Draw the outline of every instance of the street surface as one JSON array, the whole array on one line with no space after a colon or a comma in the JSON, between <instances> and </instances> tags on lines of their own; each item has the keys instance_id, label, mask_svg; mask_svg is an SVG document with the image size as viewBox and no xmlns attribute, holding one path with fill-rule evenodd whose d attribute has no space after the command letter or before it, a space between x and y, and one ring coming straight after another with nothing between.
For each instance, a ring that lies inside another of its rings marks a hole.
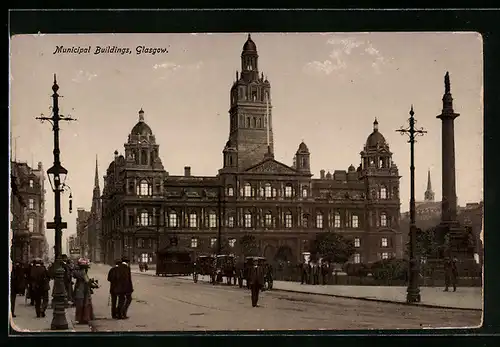
<instances>
[{"instance_id":1,"label":"street surface","mask_svg":"<svg viewBox=\"0 0 500 347\"><path fill-rule=\"evenodd\" d=\"M271 291L261 293L258 307L252 309L249 291L236 286L218 285L214 286L208 283L208 278L201 277L198 283L176 277L158 277L140 274L133 274L134 292L128 320L115 320L110 318L109 293L109 284L106 279L109 266L94 264L88 274L99 281L101 288L97 289L93 297L94 310L96 317L93 328L99 331L187 331L224 330L303 330L386 329L417 329L439 327L475 327L481 324L481 311L474 311L406 306L398 304L373 302L308 294Z\"/></svg>"}]
</instances>

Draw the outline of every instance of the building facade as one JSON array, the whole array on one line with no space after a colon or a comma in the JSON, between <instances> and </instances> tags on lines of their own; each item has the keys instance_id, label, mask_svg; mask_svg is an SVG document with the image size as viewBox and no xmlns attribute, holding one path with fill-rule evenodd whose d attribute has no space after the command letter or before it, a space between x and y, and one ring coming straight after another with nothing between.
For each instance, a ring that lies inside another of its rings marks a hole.
<instances>
[{"instance_id":1,"label":"building facade","mask_svg":"<svg viewBox=\"0 0 500 347\"><path fill-rule=\"evenodd\" d=\"M11 258L16 261L27 262L31 259L36 258L44 258L46 251L45 224L45 193L44 182L45 178L42 164L40 161L36 169L32 168L25 162L11 161L11 219L12 241Z\"/></svg>"},{"instance_id":2,"label":"building facade","mask_svg":"<svg viewBox=\"0 0 500 347\"><path fill-rule=\"evenodd\" d=\"M88 257L89 252L88 231L88 223L90 215L90 211L87 211L83 208L78 208L77 211L76 230L77 228L77 238L79 242L80 256L84 257Z\"/></svg>"},{"instance_id":3,"label":"building facade","mask_svg":"<svg viewBox=\"0 0 500 347\"><path fill-rule=\"evenodd\" d=\"M215 177L193 176L190 167L185 167L183 176L171 176L163 167L153 132L146 123L143 109L139 113L139 120L130 132L123 156L117 151L106 172L102 198L102 246L107 264L126 254L134 260L153 261L156 250L167 245L170 236L177 235L180 245L190 247L200 253L209 253L217 243L218 232L238 254L238 242L243 235L254 234L262 254L271 260L279 252L294 260L302 260L317 232L331 231L340 233L353 240L356 250L351 262L373 262L383 258L402 257L401 235L399 231L400 209L398 168L392 160L392 154L384 137L379 131L377 119L360 155L360 164L357 169L352 165L346 170L337 170L332 174L321 169L320 177L315 179L310 169L310 151L304 142L300 142L291 166L274 159L274 147L270 82L259 72L257 47L249 35L241 53L241 73L237 75L230 92L229 127L228 139L222 152L223 166Z\"/></svg>"}]
</instances>

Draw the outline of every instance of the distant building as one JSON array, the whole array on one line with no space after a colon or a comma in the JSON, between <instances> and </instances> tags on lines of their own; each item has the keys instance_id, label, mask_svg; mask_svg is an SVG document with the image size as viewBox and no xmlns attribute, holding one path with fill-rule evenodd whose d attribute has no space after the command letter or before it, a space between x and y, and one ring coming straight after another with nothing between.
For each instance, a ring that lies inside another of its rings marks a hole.
<instances>
[{"instance_id":1,"label":"distant building","mask_svg":"<svg viewBox=\"0 0 500 347\"><path fill-rule=\"evenodd\" d=\"M95 178L91 208L87 226L88 251L88 255L92 262L101 262L101 219L102 215L101 210L101 194L99 184L98 165L97 158L96 156Z\"/></svg>"},{"instance_id":2,"label":"distant building","mask_svg":"<svg viewBox=\"0 0 500 347\"><path fill-rule=\"evenodd\" d=\"M32 168L25 162L11 161L11 219L12 243L11 258L17 261L26 262L36 257L44 259L46 252L45 225L45 194L44 183L45 177L42 163L40 161L36 169Z\"/></svg>"},{"instance_id":3,"label":"distant building","mask_svg":"<svg viewBox=\"0 0 500 347\"><path fill-rule=\"evenodd\" d=\"M79 240L76 234L74 234L67 237L66 242L66 253L68 256L69 257L73 258L77 258L81 256L81 254L71 254L72 252L70 251L75 250L79 250L80 248Z\"/></svg>"},{"instance_id":4,"label":"distant building","mask_svg":"<svg viewBox=\"0 0 500 347\"><path fill-rule=\"evenodd\" d=\"M77 235L80 252L80 256L84 257L88 257L88 223L90 212L82 208L77 208L77 218L76 223Z\"/></svg>"},{"instance_id":5,"label":"distant building","mask_svg":"<svg viewBox=\"0 0 500 347\"><path fill-rule=\"evenodd\" d=\"M151 129L146 123L143 110L139 110L139 119L128 136L124 156L115 151L115 158L109 165L105 176L102 199L102 249L107 263L111 264L115 258L127 255L134 260L153 261L156 250L168 245L169 236L176 235L179 240L179 245L192 248L196 253L211 253L217 244L219 222L222 234L237 255L239 241L244 234L254 235L262 254L272 261L278 252L293 261L300 261L309 250L309 246L316 233L329 231L338 232L353 240L356 250L351 262L372 262L385 258L402 256L401 235L399 231L400 209L398 168L392 160L392 153L375 120L372 133L368 137L361 154L361 163L357 169L352 165L346 170L337 170L332 174L322 170L319 178L314 179L310 169L310 152L304 141L299 144L291 166L274 159L274 147L270 82L258 71L258 57L256 45L249 35L241 54L242 73L238 74L230 90L229 129L228 139L222 151L223 166L216 176L194 176L189 166L184 167L184 176L171 176L165 170L159 155L159 147Z\"/></svg>"}]
</instances>

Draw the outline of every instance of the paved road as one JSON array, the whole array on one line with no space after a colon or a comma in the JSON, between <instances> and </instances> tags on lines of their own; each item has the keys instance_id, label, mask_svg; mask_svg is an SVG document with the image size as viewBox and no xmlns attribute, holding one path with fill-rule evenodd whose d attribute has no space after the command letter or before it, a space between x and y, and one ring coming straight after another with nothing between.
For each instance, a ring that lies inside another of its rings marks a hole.
<instances>
[{"instance_id":1,"label":"paved road","mask_svg":"<svg viewBox=\"0 0 500 347\"><path fill-rule=\"evenodd\" d=\"M98 279L102 286L93 297L94 309L96 315L95 328L99 331L177 331L222 330L315 330L322 329L333 330L356 329L414 329L434 327L468 327L481 325L481 312L447 309L438 309L328 297L308 294L271 291L262 293L258 307L252 309L249 290L223 285L214 286L201 279L197 284L183 279L158 277L137 274L133 275L134 288L133 301L129 311L130 318L126 320L114 320L110 318L108 299L109 286L106 278L108 267L96 264L90 271L90 276Z\"/></svg>"}]
</instances>

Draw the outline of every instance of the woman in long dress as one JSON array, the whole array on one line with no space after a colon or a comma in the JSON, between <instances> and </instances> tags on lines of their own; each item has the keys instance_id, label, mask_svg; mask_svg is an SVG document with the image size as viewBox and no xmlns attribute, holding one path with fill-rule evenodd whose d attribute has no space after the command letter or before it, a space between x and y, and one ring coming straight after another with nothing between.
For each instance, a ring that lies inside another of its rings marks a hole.
<instances>
[{"instance_id":1,"label":"woman in long dress","mask_svg":"<svg viewBox=\"0 0 500 347\"><path fill-rule=\"evenodd\" d=\"M74 293L75 305L76 308L75 313L75 320L80 324L88 324L93 318L93 311L91 297L91 290L93 286L93 281L88 277L89 261L81 257L78 261L77 267L73 273L73 276L76 280Z\"/></svg>"}]
</instances>

